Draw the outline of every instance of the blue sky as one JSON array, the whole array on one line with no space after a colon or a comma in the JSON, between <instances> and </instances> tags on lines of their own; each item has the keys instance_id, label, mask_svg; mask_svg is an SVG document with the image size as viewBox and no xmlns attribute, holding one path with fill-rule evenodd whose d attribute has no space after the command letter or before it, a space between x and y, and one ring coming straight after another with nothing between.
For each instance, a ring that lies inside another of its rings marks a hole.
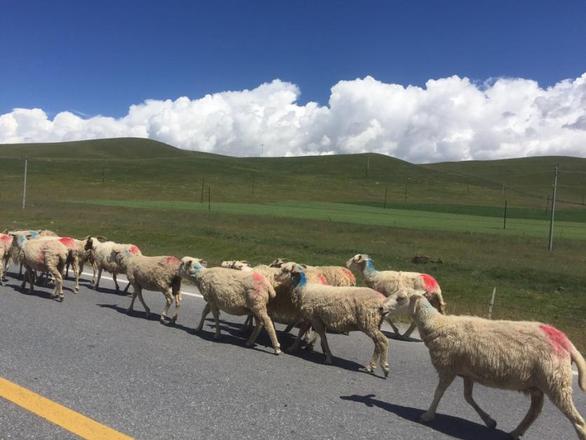
<instances>
[{"instance_id":1,"label":"blue sky","mask_svg":"<svg viewBox=\"0 0 586 440\"><path fill-rule=\"evenodd\" d=\"M302 92L301 101L315 100L326 105L330 88L339 81L372 75L380 81L404 84L424 84L426 80L455 74L481 81L491 77L508 76L530 78L548 86L564 78L573 78L584 72L586 61L586 2L494 1L219 1L10 1L4 0L0 17L0 51L2 55L0 74L0 114L16 107L41 107L50 113L72 109L88 114L123 115L130 104L149 98L197 97L212 92L256 87L260 83L277 78L298 84Z\"/></svg>"},{"instance_id":2,"label":"blue sky","mask_svg":"<svg viewBox=\"0 0 586 440\"><path fill-rule=\"evenodd\" d=\"M323 154L372 150L420 161L446 159L490 157L486 150L496 150L495 157L554 153L581 154L582 126L586 127L586 101L582 75L586 70L586 1L374 1L247 1L243 0L191 1L0 1L0 119L0 143L74 139L122 135L153 137L185 148L236 154L254 151L261 143L266 154ZM186 95L190 103L152 105L128 124L129 107L148 100L175 100ZM464 114L501 115L492 124L503 129L497 133L473 120L458 120ZM571 111L555 121L538 119L551 114L550 107L568 108L568 100L574 103ZM289 124L302 130L283 133L266 134L267 128ZM443 121L446 106L465 101L467 106L454 110L451 121ZM243 112L274 115L263 121L238 119ZM408 119L390 115L400 106L412 110ZM508 95L510 103L495 105L491 94ZM445 79L431 92L428 86L429 79ZM208 93L217 98L212 105L199 99ZM534 132L549 123L558 131ZM396 87L418 85L424 93ZM260 127L255 133L246 132L246 125ZM559 82L565 78L572 82L571 90ZM424 131L422 127L436 124L436 131ZM225 95L225 90L240 93L239 97ZM306 105L310 100L319 103L318 109ZM354 115L370 111L361 121ZM334 107L328 102L332 96L338 97ZM503 87L492 87L499 77ZM532 126L523 125L531 114ZM111 119L90 119L98 114ZM246 89L255 91L251 96L241 92ZM13 108L24 108L27 112L13 112ZM460 82L447 81L455 74ZM526 81L507 83L506 78ZM266 82L268 89L256 89Z\"/></svg>"}]
</instances>

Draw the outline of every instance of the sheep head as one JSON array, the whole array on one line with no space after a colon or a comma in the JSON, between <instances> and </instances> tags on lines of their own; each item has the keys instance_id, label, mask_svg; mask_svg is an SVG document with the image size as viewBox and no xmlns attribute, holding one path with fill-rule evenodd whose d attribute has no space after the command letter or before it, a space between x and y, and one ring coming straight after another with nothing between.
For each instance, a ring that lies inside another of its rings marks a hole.
<instances>
[{"instance_id":1,"label":"sheep head","mask_svg":"<svg viewBox=\"0 0 586 440\"><path fill-rule=\"evenodd\" d=\"M272 261L269 266L272 267L277 268L281 268L284 264L288 262L288 260L283 258L278 258Z\"/></svg>"},{"instance_id":2,"label":"sheep head","mask_svg":"<svg viewBox=\"0 0 586 440\"><path fill-rule=\"evenodd\" d=\"M199 272L203 270L207 267L207 263L205 260L186 256L181 259L181 264L179 270L180 275L188 278L192 278L196 277Z\"/></svg>"},{"instance_id":3,"label":"sheep head","mask_svg":"<svg viewBox=\"0 0 586 440\"><path fill-rule=\"evenodd\" d=\"M374 261L366 254L356 254L356 255L349 259L346 263L346 267L350 269L354 268L355 267L361 270L363 269L368 261Z\"/></svg>"},{"instance_id":4,"label":"sheep head","mask_svg":"<svg viewBox=\"0 0 586 440\"><path fill-rule=\"evenodd\" d=\"M239 270L243 270L251 267L250 263L246 260L224 260L226 261L222 261L220 266L226 268L234 269Z\"/></svg>"},{"instance_id":5,"label":"sheep head","mask_svg":"<svg viewBox=\"0 0 586 440\"><path fill-rule=\"evenodd\" d=\"M281 265L281 271L275 276L275 280L279 283L283 283L289 281L295 286L299 284L303 280L305 280L305 270L303 266L294 262L289 262Z\"/></svg>"}]
</instances>

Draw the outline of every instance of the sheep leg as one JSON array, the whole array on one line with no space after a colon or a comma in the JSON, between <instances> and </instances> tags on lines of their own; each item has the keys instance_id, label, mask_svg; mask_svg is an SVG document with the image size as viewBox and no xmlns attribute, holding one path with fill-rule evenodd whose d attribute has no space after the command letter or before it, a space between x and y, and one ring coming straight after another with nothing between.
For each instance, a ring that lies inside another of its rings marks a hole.
<instances>
[{"instance_id":1,"label":"sheep leg","mask_svg":"<svg viewBox=\"0 0 586 440\"><path fill-rule=\"evenodd\" d=\"M97 290L98 290L101 277L103 268L102 270L101 266L98 270L97 279L93 287Z\"/></svg>"},{"instance_id":2,"label":"sheep leg","mask_svg":"<svg viewBox=\"0 0 586 440\"><path fill-rule=\"evenodd\" d=\"M160 317L160 323L164 323L167 318L168 320L168 318L167 314L170 307L173 302L173 297L171 292L171 288L167 289L162 293L164 294L166 303L163 312Z\"/></svg>"},{"instance_id":3,"label":"sheep leg","mask_svg":"<svg viewBox=\"0 0 586 440\"><path fill-rule=\"evenodd\" d=\"M178 317L178 312L181 305L182 298L181 293L181 292L177 290L178 291L173 291L173 295L175 303L175 314L173 318L172 317L170 322L175 323Z\"/></svg>"},{"instance_id":4,"label":"sheep leg","mask_svg":"<svg viewBox=\"0 0 586 440\"><path fill-rule=\"evenodd\" d=\"M578 436L579 440L586 440L586 423L577 410L572 399L572 386L570 381L570 385L563 385L559 388L550 390L546 393L551 400L570 421L573 424Z\"/></svg>"},{"instance_id":5,"label":"sheep leg","mask_svg":"<svg viewBox=\"0 0 586 440\"><path fill-rule=\"evenodd\" d=\"M311 326L311 322L303 322L300 327L299 330L297 337L294 343L288 350L290 352L295 352L299 348L302 336L309 330Z\"/></svg>"},{"instance_id":6,"label":"sheep leg","mask_svg":"<svg viewBox=\"0 0 586 440\"><path fill-rule=\"evenodd\" d=\"M80 270L79 269L79 261L78 257L74 256L72 262L72 267L75 277L75 282L74 293L78 293L79 291L79 274Z\"/></svg>"},{"instance_id":7,"label":"sheep leg","mask_svg":"<svg viewBox=\"0 0 586 440\"><path fill-rule=\"evenodd\" d=\"M220 313L219 309L215 306L211 306L211 311L213 315L215 323L215 330L214 339L218 340L219 338L220 340L220 326L219 317Z\"/></svg>"},{"instance_id":8,"label":"sheep leg","mask_svg":"<svg viewBox=\"0 0 586 440\"><path fill-rule=\"evenodd\" d=\"M195 332L200 332L202 329L205 322L205 320L207 316L210 312L211 308L208 302L206 304L202 312L201 319L198 326L194 331Z\"/></svg>"},{"instance_id":9,"label":"sheep leg","mask_svg":"<svg viewBox=\"0 0 586 440\"><path fill-rule=\"evenodd\" d=\"M471 378L464 377L464 397L467 403L472 406L487 426L488 428L493 429L495 428L497 424L495 420L493 419L485 412L480 408L473 398L473 387L474 383ZM533 409L534 405L534 398L532 394L532 401L531 408L526 418L526 420ZM543 403L543 394L541 394L541 403ZM532 423L534 419L529 422L529 424Z\"/></svg>"},{"instance_id":10,"label":"sheep leg","mask_svg":"<svg viewBox=\"0 0 586 440\"><path fill-rule=\"evenodd\" d=\"M127 311L127 314L130 315L133 311L134 303L136 299L138 291L138 288L135 286L133 286L133 292L131 302L129 307Z\"/></svg>"},{"instance_id":11,"label":"sheep leg","mask_svg":"<svg viewBox=\"0 0 586 440\"><path fill-rule=\"evenodd\" d=\"M138 297L144 308L145 310L147 320L148 319L150 315L150 310L145 301L144 300L142 293L142 288L140 287L138 287L137 291Z\"/></svg>"},{"instance_id":12,"label":"sheep leg","mask_svg":"<svg viewBox=\"0 0 586 440\"><path fill-rule=\"evenodd\" d=\"M517 439L522 436L531 425L537 418L541 412L543 407L544 399L544 394L541 390L537 389L530 390L531 398L531 404L528 412L517 428L516 428L508 434L514 439Z\"/></svg>"},{"instance_id":13,"label":"sheep leg","mask_svg":"<svg viewBox=\"0 0 586 440\"><path fill-rule=\"evenodd\" d=\"M255 314L257 321L257 327L254 333L256 333L254 339L250 338L249 340L250 344L251 347L258 335L257 328L259 332L263 325L268 332L275 354L277 355L281 353L279 340L278 341L273 323L267 312L265 307L265 309L257 311Z\"/></svg>"},{"instance_id":14,"label":"sheep leg","mask_svg":"<svg viewBox=\"0 0 586 440\"><path fill-rule=\"evenodd\" d=\"M52 297L56 298L60 301L64 301L64 297L62 288L63 284L62 272L62 268L55 267L57 268L50 268L49 271L52 276L53 276L55 285Z\"/></svg>"},{"instance_id":15,"label":"sheep leg","mask_svg":"<svg viewBox=\"0 0 586 440\"><path fill-rule=\"evenodd\" d=\"M23 264L21 261L19 268L19 279L21 279L23 275Z\"/></svg>"},{"instance_id":16,"label":"sheep leg","mask_svg":"<svg viewBox=\"0 0 586 440\"><path fill-rule=\"evenodd\" d=\"M416 328L416 323L413 321L412 321L410 326L406 332L400 337L403 339L408 339Z\"/></svg>"},{"instance_id":17,"label":"sheep leg","mask_svg":"<svg viewBox=\"0 0 586 440\"><path fill-rule=\"evenodd\" d=\"M384 334L378 329L375 333L377 340L378 338L379 350L379 364L385 376L385 378L388 377L390 370L388 362L388 340Z\"/></svg>"},{"instance_id":18,"label":"sheep leg","mask_svg":"<svg viewBox=\"0 0 586 440\"><path fill-rule=\"evenodd\" d=\"M399 330L392 321L391 318L387 316L386 320L392 328L395 334L400 336L400 332Z\"/></svg>"},{"instance_id":19,"label":"sheep leg","mask_svg":"<svg viewBox=\"0 0 586 440\"><path fill-rule=\"evenodd\" d=\"M115 291L118 292L120 291L119 286L117 281L117 277L116 273L113 273L112 276L115 286Z\"/></svg>"},{"instance_id":20,"label":"sheep leg","mask_svg":"<svg viewBox=\"0 0 586 440\"><path fill-rule=\"evenodd\" d=\"M129 286L130 288L130 283L127 283L127 284L123 292L124 295L127 295L128 294Z\"/></svg>"},{"instance_id":21,"label":"sheep leg","mask_svg":"<svg viewBox=\"0 0 586 440\"><path fill-rule=\"evenodd\" d=\"M314 320L311 324L314 330L319 334L322 350L325 356L325 364L332 364L332 354L329 347L327 340L326 333L326 329L320 321Z\"/></svg>"},{"instance_id":22,"label":"sheep leg","mask_svg":"<svg viewBox=\"0 0 586 440\"><path fill-rule=\"evenodd\" d=\"M245 345L248 347L252 347L254 343L258 337L264 325L263 321L256 319L256 324L253 331L249 337ZM251 318L252 322L253 318Z\"/></svg>"},{"instance_id":23,"label":"sheep leg","mask_svg":"<svg viewBox=\"0 0 586 440\"><path fill-rule=\"evenodd\" d=\"M445 372L447 373L439 373L439 382L436 388L433 401L426 413L423 414L420 418L422 422L431 422L435 417L436 411L439 403L444 393L454 380L456 376L454 374Z\"/></svg>"}]
</instances>

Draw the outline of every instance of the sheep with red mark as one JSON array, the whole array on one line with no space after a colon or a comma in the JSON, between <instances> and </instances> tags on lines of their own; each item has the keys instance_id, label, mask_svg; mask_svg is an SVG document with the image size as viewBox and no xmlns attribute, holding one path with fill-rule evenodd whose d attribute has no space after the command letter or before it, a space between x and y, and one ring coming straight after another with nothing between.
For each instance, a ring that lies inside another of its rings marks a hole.
<instances>
[{"instance_id":1,"label":"sheep with red mark","mask_svg":"<svg viewBox=\"0 0 586 440\"><path fill-rule=\"evenodd\" d=\"M322 284L326 284L334 286L356 286L356 279L353 273L348 268L340 266L311 266L302 264L300 265L306 269L306 273L309 277L310 272L317 276L321 275ZM283 258L276 258L270 265L271 267L280 268L285 264L292 263Z\"/></svg>"},{"instance_id":2,"label":"sheep with red mark","mask_svg":"<svg viewBox=\"0 0 586 440\"><path fill-rule=\"evenodd\" d=\"M309 283L304 268L297 264L291 267L286 263L277 277L280 281L289 280L292 287L292 300L302 316L320 336L322 349L325 356L326 363L332 364L332 355L328 345L326 334L327 330L339 332L360 331L364 333L372 339L374 344L374 350L369 364L365 367L367 371L374 372L378 362L384 373L385 377L389 375L388 354L388 340L380 330L381 324L387 312L384 306L385 302L385 296L375 290L365 287L332 286ZM302 332L301 331L295 344L299 342Z\"/></svg>"},{"instance_id":3,"label":"sheep with red mark","mask_svg":"<svg viewBox=\"0 0 586 440\"><path fill-rule=\"evenodd\" d=\"M63 292L63 281L62 274L69 252L68 248L64 244L57 240L33 239L29 240L21 234L17 238L19 247L22 251L22 261L26 270L22 286L25 290L27 281L30 283L29 292L33 290L36 277L36 271L51 274L54 280L55 286L52 297L57 299L63 302L64 297Z\"/></svg>"},{"instance_id":4,"label":"sheep with red mark","mask_svg":"<svg viewBox=\"0 0 586 440\"><path fill-rule=\"evenodd\" d=\"M135 300L137 295L145 310L148 319L150 311L144 300L142 293L143 289L148 290L159 291L163 293L166 302L164 310L160 317L161 324L168 322L174 324L178 317L178 313L181 302L181 276L179 272L181 262L176 256L151 256L135 255L128 249L113 249L114 258L121 268L124 266L129 283L133 288L132 300L128 309L128 314L132 313ZM171 318L167 316L170 306L175 302L175 315Z\"/></svg>"},{"instance_id":5,"label":"sheep with red mark","mask_svg":"<svg viewBox=\"0 0 586 440\"><path fill-rule=\"evenodd\" d=\"M5 274L10 256L13 240L13 236L5 233L0 233L0 285L4 285L5 278Z\"/></svg>"},{"instance_id":6,"label":"sheep with red mark","mask_svg":"<svg viewBox=\"0 0 586 440\"><path fill-rule=\"evenodd\" d=\"M573 424L579 439L586 440L586 423L575 407L572 398L572 362L578 367L580 389L586 391L586 361L564 333L553 327L539 322L509 321L490 320L472 316L446 316L438 312L422 294L401 292L390 297L384 305L391 310L407 310L416 323L423 341L429 350L431 361L439 374L439 381L430 409L420 417L423 422L433 421L441 396L458 375L464 379L464 398L475 410L489 428L495 428L496 422L474 402L472 394L474 382L485 386L523 392L531 397L530 409L522 421L509 435L516 440L525 433L541 412L545 394Z\"/></svg>"},{"instance_id":7,"label":"sheep with red mark","mask_svg":"<svg viewBox=\"0 0 586 440\"><path fill-rule=\"evenodd\" d=\"M382 293L386 296L389 296L400 291L414 291L419 290L425 292L425 295L433 306L437 308L440 313L445 313L445 308L446 304L443 299L441 289L438 282L431 275L415 272L404 272L388 270L382 271L376 270L373 259L366 254L358 254L346 261L346 266L350 269L354 268L359 270L362 274L366 285ZM416 328L414 321L402 336L389 315L386 321L390 324L397 336L404 338L408 338Z\"/></svg>"},{"instance_id":8,"label":"sheep with red mark","mask_svg":"<svg viewBox=\"0 0 586 440\"><path fill-rule=\"evenodd\" d=\"M118 262L115 257L116 253L121 253L127 251L133 255L142 255L140 250L135 244L122 244L111 241L105 241L101 240L96 237L88 237L85 242L84 249L91 252L91 257L95 262L95 266L97 270L97 281L94 275L92 279L92 286L96 289L98 289L103 269L111 273L115 286L116 292L120 291L117 279L117 274L126 272L124 265Z\"/></svg>"},{"instance_id":9,"label":"sheep with red mark","mask_svg":"<svg viewBox=\"0 0 586 440\"><path fill-rule=\"evenodd\" d=\"M221 311L236 315L246 315L252 313L256 319L256 327L246 343L247 346L252 346L262 328L265 327L270 337L275 354L279 354L281 350L272 321L267 311L267 304L277 295L271 283L266 277L257 271L237 270L219 267L209 268L204 260L188 257L183 257L180 271L181 275L193 281L200 291L207 303L203 311L200 322L195 331L201 331L207 316L211 311L215 320L215 339L220 338L219 316Z\"/></svg>"}]
</instances>

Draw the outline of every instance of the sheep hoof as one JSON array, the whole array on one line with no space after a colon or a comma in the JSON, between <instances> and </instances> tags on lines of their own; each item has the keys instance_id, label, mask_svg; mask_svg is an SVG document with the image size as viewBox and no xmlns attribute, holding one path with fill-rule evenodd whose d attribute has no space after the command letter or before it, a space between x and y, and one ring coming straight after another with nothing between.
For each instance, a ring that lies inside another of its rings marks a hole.
<instances>
[{"instance_id":1,"label":"sheep hoof","mask_svg":"<svg viewBox=\"0 0 586 440\"><path fill-rule=\"evenodd\" d=\"M516 431L513 431L507 434L510 439L517 440L521 437L520 436Z\"/></svg>"},{"instance_id":2,"label":"sheep hoof","mask_svg":"<svg viewBox=\"0 0 586 440\"><path fill-rule=\"evenodd\" d=\"M333 364L332 359L328 357L326 357L324 361L324 364L331 365Z\"/></svg>"},{"instance_id":3,"label":"sheep hoof","mask_svg":"<svg viewBox=\"0 0 586 440\"><path fill-rule=\"evenodd\" d=\"M390 369L388 368L383 368L383 370L385 378L388 378L390 371Z\"/></svg>"},{"instance_id":4,"label":"sheep hoof","mask_svg":"<svg viewBox=\"0 0 586 440\"><path fill-rule=\"evenodd\" d=\"M274 354L277 355L281 354L281 349L279 348L275 348L274 350Z\"/></svg>"},{"instance_id":5,"label":"sheep hoof","mask_svg":"<svg viewBox=\"0 0 586 440\"><path fill-rule=\"evenodd\" d=\"M74 294L77 294L79 291L79 287L75 287L74 290Z\"/></svg>"},{"instance_id":6,"label":"sheep hoof","mask_svg":"<svg viewBox=\"0 0 586 440\"><path fill-rule=\"evenodd\" d=\"M487 427L490 429L495 429L497 425L497 422L495 420L491 419L489 419L488 422L486 422Z\"/></svg>"},{"instance_id":7,"label":"sheep hoof","mask_svg":"<svg viewBox=\"0 0 586 440\"><path fill-rule=\"evenodd\" d=\"M420 418L421 421L425 423L427 423L433 421L435 417L435 414L427 412L423 414L422 414Z\"/></svg>"}]
</instances>

